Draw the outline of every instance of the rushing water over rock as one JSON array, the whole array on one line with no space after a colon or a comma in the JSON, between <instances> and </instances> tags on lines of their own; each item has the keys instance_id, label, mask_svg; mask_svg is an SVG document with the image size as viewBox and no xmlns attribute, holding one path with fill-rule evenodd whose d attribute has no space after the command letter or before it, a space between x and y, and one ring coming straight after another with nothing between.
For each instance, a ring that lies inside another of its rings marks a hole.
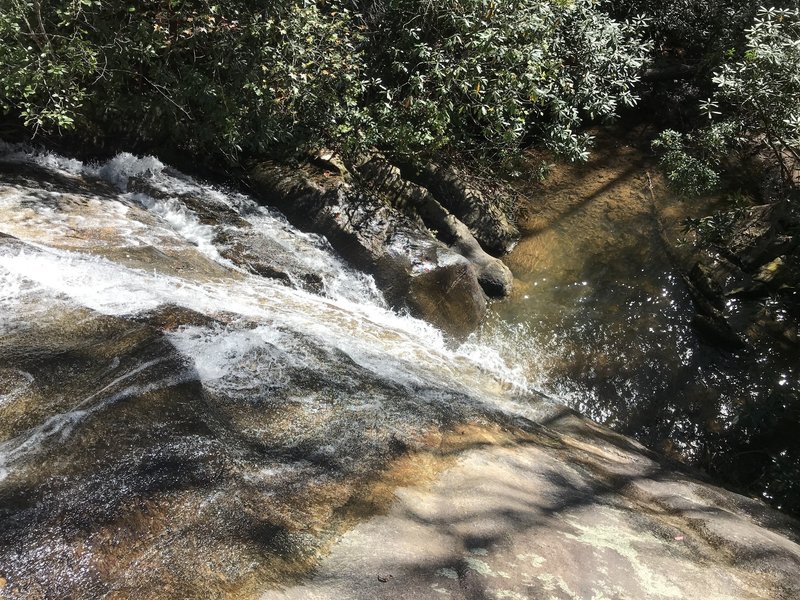
<instances>
[{"instance_id":1,"label":"rushing water over rock","mask_svg":"<svg viewBox=\"0 0 800 600\"><path fill-rule=\"evenodd\" d=\"M489 558L454 559L467 543L491 547L516 533L497 525L507 519L529 532L534 522L546 524L551 545L573 548L622 548L621 561L592 567L621 574L636 556L641 529L667 528L666 537L643 537L652 555L617 585L633 594L653 580L661 587L655 597L670 597L703 579L705 571L696 568L683 583L652 571L674 533L693 542L675 561L687 570L696 561L711 561L704 530L677 516L662 522L656 496L668 505L678 497L695 512L726 501L743 540L756 536L783 561L765 576L757 566L725 564L719 590L758 597L760 587L792 594L800 585L790 574L800 555L788 521L768 512L769 532L747 516L762 511L761 505L677 478L665 486L653 478L665 468L641 447L585 422L545 400L491 348L470 342L455 346L428 324L387 310L371 279L339 262L322 238L300 232L247 196L200 184L152 159L122 155L102 165L88 165L49 154L3 146L0 167L0 597L63 598L247 597L285 586L310 573L343 532L365 518L388 510L398 488L429 482L459 459L478 487L456 491L452 505L484 510L492 525L454 525L446 535L456 554L440 553L430 565L432 581L407 579L398 591L344 590L349 597L397 596L423 585L421 597L450 585L472 586L473 571L493 576ZM500 590L509 597L533 586L542 592L574 581L561 565L542 567L546 559L533 554L517 580ZM626 533L622 543L608 539L611 526ZM358 551L384 547L370 536ZM701 521L715 537L720 522ZM432 546L416 548L423 563ZM437 519L419 518L432 527Z\"/></svg>"},{"instance_id":2,"label":"rushing water over rock","mask_svg":"<svg viewBox=\"0 0 800 600\"><path fill-rule=\"evenodd\" d=\"M363 479L371 477L389 457L416 443L432 428L487 416L525 389L525 381L487 349L471 346L450 350L439 332L425 323L388 311L370 278L348 268L332 255L323 239L296 231L282 218L242 195L202 186L155 161L122 155L99 167L9 148L3 158L4 182L0 192L3 366L0 370L0 495L6 522L2 536L8 571L16 574L20 585L45 596L58 587L87 594L106 591L103 570L122 569L126 577L153 577L149 570L120 567L140 561L187 593L195 579L203 580L197 548L223 561L221 587L240 582L263 562L255 556L295 546L311 552L315 524L328 525L330 511L349 502ZM139 531L142 555L114 556L122 536ZM260 532L272 531L268 547L251 538ZM43 561L67 561L57 568L42 569ZM119 584L140 589L141 580ZM163 543L164 552L144 556Z\"/></svg>"}]
</instances>

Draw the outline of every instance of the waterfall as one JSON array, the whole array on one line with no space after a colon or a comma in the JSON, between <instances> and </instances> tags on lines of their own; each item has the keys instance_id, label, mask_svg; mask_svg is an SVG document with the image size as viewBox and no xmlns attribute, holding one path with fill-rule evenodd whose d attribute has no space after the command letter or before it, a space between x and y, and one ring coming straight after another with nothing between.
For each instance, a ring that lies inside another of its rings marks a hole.
<instances>
[{"instance_id":1,"label":"waterfall","mask_svg":"<svg viewBox=\"0 0 800 600\"><path fill-rule=\"evenodd\" d=\"M299 231L279 214L238 191L204 184L151 158L123 154L98 165L23 147L0 144L0 598L255 598L265 599L439 597L525 598L534 596L691 598L699 589L713 589L719 598L799 597L797 523L761 503L689 477L640 445L548 400L538 389L537 344L604 356L619 349L588 333L573 346L539 336L524 322L495 322L464 342L455 342L427 323L389 309L371 277L341 262L324 238ZM649 315L644 301L631 307Z\"/></svg>"},{"instance_id":2,"label":"waterfall","mask_svg":"<svg viewBox=\"0 0 800 600\"><path fill-rule=\"evenodd\" d=\"M519 369L507 365L497 350L472 340L456 345L427 323L388 309L371 277L342 263L323 238L296 230L281 215L244 194L197 181L151 158L122 154L101 165L7 144L0 146L0 357L0 509L14 516L0 543L12 546L11 567L45 595L57 584L39 566L75 553L72 541L112 526L126 528L145 503L184 536L169 552L147 563L159 573L191 579L201 556L235 555L235 580L260 567L251 559L257 542L238 535L220 542L231 531L268 526L288 546L316 547L295 531L309 521L329 522L331 507L348 503L359 483L374 477L393 456L420 445L431 432L465 423L534 418L544 406ZM109 592L94 563L114 555L107 539L59 571L60 584L78 593ZM113 558L130 577L137 577L134 555ZM141 525L158 545L173 535L159 527ZM19 506L8 500L22 491L32 502Z\"/></svg>"}]
</instances>

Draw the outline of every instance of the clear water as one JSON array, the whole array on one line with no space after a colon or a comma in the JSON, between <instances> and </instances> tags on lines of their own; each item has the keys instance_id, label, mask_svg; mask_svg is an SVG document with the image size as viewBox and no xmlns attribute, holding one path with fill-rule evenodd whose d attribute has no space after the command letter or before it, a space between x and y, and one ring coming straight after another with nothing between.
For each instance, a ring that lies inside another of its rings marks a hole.
<instances>
[{"instance_id":1,"label":"clear water","mask_svg":"<svg viewBox=\"0 0 800 600\"><path fill-rule=\"evenodd\" d=\"M691 324L693 307L681 274L681 248L668 250L661 233L672 243L685 236L680 224L683 217L701 215L714 209L712 200L680 200L666 190L640 149L611 138L589 165L560 166L547 181L528 190L532 205L522 219L523 240L506 260L515 275L515 290L510 300L493 305L493 318L483 334L509 349L507 354L522 362L529 380L586 415L671 456L706 469L719 478L791 510L800 510L800 490L796 483L800 461L800 361L796 347L772 338L755 339L748 350L733 354L703 342ZM800 323L800 316L758 301L730 301L727 312L733 324L759 313L779 322Z\"/></svg>"}]
</instances>

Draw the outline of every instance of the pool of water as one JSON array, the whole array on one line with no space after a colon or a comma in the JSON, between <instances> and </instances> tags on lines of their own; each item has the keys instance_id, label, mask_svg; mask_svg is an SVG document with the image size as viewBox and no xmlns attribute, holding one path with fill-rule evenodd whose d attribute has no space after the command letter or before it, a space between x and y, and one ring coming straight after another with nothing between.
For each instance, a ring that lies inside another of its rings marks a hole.
<instances>
[{"instance_id":1,"label":"pool of water","mask_svg":"<svg viewBox=\"0 0 800 600\"><path fill-rule=\"evenodd\" d=\"M515 290L509 301L493 304L490 321L484 332L521 358L529 377L543 389L588 416L669 455L702 468L733 485L794 512L800 509L798 429L800 409L797 352L768 340L755 341L747 350L735 354L703 343L691 324L692 302L681 274L689 250L676 243L684 234L681 223L685 217L707 214L716 207L713 199L685 201L669 193L637 143L613 138L601 140L600 150L588 165L558 165L546 181L524 190L530 201L521 216L522 241L505 260L515 275ZM777 309L762 301L731 303L726 311L733 323L759 311L768 313ZM775 319L798 319L798 314L773 314Z\"/></svg>"}]
</instances>

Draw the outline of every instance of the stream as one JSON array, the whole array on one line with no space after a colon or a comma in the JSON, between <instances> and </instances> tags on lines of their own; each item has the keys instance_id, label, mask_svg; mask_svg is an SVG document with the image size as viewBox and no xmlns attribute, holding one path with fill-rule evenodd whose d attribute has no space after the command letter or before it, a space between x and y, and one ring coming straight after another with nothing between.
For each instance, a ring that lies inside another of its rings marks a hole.
<instances>
[{"instance_id":1,"label":"stream","mask_svg":"<svg viewBox=\"0 0 800 600\"><path fill-rule=\"evenodd\" d=\"M701 346L685 320L689 300L651 233L652 215L628 202L585 202L585 209L572 206L574 190L524 221L525 238L507 260L517 276L515 296L496 305L484 331L457 345L427 323L389 310L371 278L339 261L324 238L296 230L278 213L237 192L199 182L152 159L122 154L103 164L91 164L3 143L0 153L0 598L248 597L263 588L302 578L352 524L387 510L396 487L430 481L463 449L508 443L512 431L547 448L568 447L540 429L566 402L589 416L674 455L702 464L714 434L723 442L744 389L753 399L797 390L797 367L761 353L756 361L715 353ZM438 452L413 463L401 459L430 448ZM632 463L646 463L624 439L613 442L633 453ZM610 190L614 181L591 181Z\"/></svg>"},{"instance_id":2,"label":"stream","mask_svg":"<svg viewBox=\"0 0 800 600\"><path fill-rule=\"evenodd\" d=\"M0 149L0 515L1 588L33 597L212 597L220 593L245 595L251 582L283 581L304 572L342 525L391 501L369 493L389 460L430 441L430 436L466 423L504 423L537 417L545 405L518 368L508 365L493 348L471 342L452 348L438 330L423 322L387 309L371 278L344 266L322 238L295 230L283 217L238 193L203 185L155 160L123 154L104 164L95 165L6 145Z\"/></svg>"}]
</instances>

